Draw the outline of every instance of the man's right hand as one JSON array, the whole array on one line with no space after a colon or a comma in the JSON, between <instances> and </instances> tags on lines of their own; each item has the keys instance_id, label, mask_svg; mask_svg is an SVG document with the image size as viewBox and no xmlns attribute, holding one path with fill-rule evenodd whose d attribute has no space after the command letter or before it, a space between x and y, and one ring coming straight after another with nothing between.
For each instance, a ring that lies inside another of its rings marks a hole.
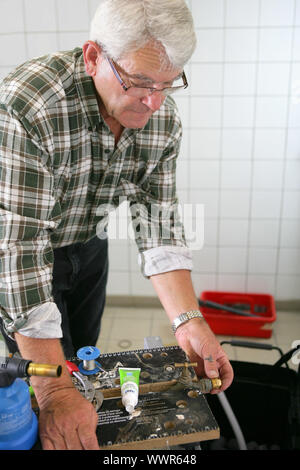
<instances>
[{"instance_id":1,"label":"man's right hand","mask_svg":"<svg viewBox=\"0 0 300 470\"><path fill-rule=\"evenodd\" d=\"M83 397L73 384L71 377L66 366L64 354L58 339L40 339L27 337L15 332L15 338L18 344L19 349L23 358L29 359L37 363L54 364L62 366L62 372L61 376L57 378L49 377L38 377L32 376L31 381L39 408L40 415L39 420L39 432L42 445L44 450L65 450L69 449L84 450L98 450L99 447L96 435L96 429L98 417L93 405Z\"/></svg>"},{"instance_id":2,"label":"man's right hand","mask_svg":"<svg viewBox=\"0 0 300 470\"><path fill-rule=\"evenodd\" d=\"M40 414L39 421L39 433L42 446L44 450L99 450L98 441L96 435L96 429L98 417L93 405L89 402L74 388L67 388L54 391L48 396L44 396L39 405Z\"/></svg>"}]
</instances>

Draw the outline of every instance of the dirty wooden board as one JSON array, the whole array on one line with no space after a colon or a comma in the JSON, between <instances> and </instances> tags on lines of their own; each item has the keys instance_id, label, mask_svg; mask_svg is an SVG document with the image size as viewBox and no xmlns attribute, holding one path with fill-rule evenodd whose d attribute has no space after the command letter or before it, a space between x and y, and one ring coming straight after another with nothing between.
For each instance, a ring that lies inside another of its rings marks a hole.
<instances>
[{"instance_id":1,"label":"dirty wooden board","mask_svg":"<svg viewBox=\"0 0 300 470\"><path fill-rule=\"evenodd\" d=\"M118 397L104 399L102 406L98 412L99 422L97 433L99 444L102 449L151 449L219 438L219 428L204 396L188 386L179 390L167 390L139 395L139 401L133 416L127 413L121 402L121 392ZM90 377L96 387L106 391L119 387L119 367L137 367L141 368L140 384L150 384L160 382L166 382L178 379L182 372L182 368L175 368L173 363L183 363L187 361L185 353L178 347L169 347L104 354L97 359L104 371ZM79 362L76 358L72 358L74 362ZM192 376L194 376L194 372L191 367Z\"/></svg>"}]
</instances>

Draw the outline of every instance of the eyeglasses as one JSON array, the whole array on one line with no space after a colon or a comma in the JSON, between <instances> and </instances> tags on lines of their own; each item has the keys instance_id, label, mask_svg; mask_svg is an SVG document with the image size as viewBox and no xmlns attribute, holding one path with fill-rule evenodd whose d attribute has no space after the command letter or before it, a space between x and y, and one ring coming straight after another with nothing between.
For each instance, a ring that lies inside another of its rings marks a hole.
<instances>
[{"instance_id":1,"label":"eyeglasses","mask_svg":"<svg viewBox=\"0 0 300 470\"><path fill-rule=\"evenodd\" d=\"M181 75L174 80L173 83L182 83L179 85L171 86L160 89L147 86L143 85L136 85L130 80L130 76L123 71L123 74L127 76L127 79L130 84L128 87L125 82L121 77L117 69L117 64L112 61L107 55L106 58L111 67L112 70L117 79L124 90L129 96L141 98L147 96L151 95L156 92L160 92L165 96L172 94L182 89L187 89L188 85L187 79L184 70Z\"/></svg>"}]
</instances>

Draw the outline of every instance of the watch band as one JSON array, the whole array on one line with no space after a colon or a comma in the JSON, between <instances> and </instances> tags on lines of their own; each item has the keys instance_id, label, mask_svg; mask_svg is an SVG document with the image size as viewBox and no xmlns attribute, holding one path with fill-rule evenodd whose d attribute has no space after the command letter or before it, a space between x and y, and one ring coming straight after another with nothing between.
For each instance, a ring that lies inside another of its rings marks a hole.
<instances>
[{"instance_id":1,"label":"watch band","mask_svg":"<svg viewBox=\"0 0 300 470\"><path fill-rule=\"evenodd\" d=\"M174 320L172 324L172 329L174 334L179 326L185 323L194 318L203 318L203 317L202 313L198 310L193 310L181 314L177 317Z\"/></svg>"}]
</instances>

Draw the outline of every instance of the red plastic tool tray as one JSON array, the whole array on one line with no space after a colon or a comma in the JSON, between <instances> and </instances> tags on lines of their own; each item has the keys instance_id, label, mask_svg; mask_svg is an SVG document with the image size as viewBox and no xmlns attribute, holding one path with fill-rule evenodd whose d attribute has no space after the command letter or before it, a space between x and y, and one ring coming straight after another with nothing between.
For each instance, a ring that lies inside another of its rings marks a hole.
<instances>
[{"instance_id":1,"label":"red plastic tool tray","mask_svg":"<svg viewBox=\"0 0 300 470\"><path fill-rule=\"evenodd\" d=\"M266 294L239 293L208 291L204 291L201 295L200 299L204 301L211 301L220 304L225 304L238 309L242 306L245 308L248 304L250 306L249 310L244 310L259 316L258 318L242 316L231 313L224 310L219 310L201 306L200 310L212 330L215 334L236 336L240 336L268 338L272 337L272 325L276 318L275 302L273 296Z\"/></svg>"}]
</instances>

